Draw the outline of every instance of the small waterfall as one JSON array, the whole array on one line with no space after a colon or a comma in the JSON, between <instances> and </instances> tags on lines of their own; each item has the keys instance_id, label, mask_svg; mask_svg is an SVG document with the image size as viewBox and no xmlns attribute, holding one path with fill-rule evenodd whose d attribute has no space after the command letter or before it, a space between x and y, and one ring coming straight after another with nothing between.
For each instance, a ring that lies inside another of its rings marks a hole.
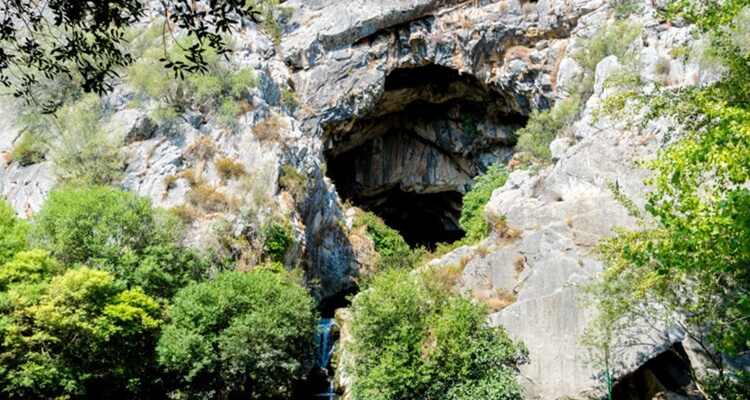
<instances>
[{"instance_id":1,"label":"small waterfall","mask_svg":"<svg viewBox=\"0 0 750 400\"><path fill-rule=\"evenodd\" d=\"M317 329L317 336L318 354L316 366L321 369L327 369L331 360L333 350L332 329L334 325L334 320L331 318L324 318L319 321Z\"/></svg>"},{"instance_id":2,"label":"small waterfall","mask_svg":"<svg viewBox=\"0 0 750 400\"><path fill-rule=\"evenodd\" d=\"M325 378L326 383L325 392L314 394L313 398L321 399L334 400L336 397L334 392L332 371L328 371L333 353L334 341L332 332L335 323L332 318L322 318L318 323L316 335L317 352L316 363L316 367Z\"/></svg>"}]
</instances>

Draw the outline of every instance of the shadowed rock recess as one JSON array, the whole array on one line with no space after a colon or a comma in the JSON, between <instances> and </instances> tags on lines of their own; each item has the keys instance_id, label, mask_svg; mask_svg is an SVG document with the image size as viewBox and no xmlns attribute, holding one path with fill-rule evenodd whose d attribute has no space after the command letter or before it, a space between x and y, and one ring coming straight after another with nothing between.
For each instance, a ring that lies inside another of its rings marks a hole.
<instances>
[{"instance_id":1,"label":"shadowed rock recess","mask_svg":"<svg viewBox=\"0 0 750 400\"><path fill-rule=\"evenodd\" d=\"M437 243L460 239L464 235L458 223L463 195L471 186L472 179L494 163L507 161L512 154L516 130L525 124L527 117L511 110L503 94L492 90L473 77L443 66L430 65L421 67L396 69L386 77L384 93L371 113L351 124L333 128L327 144L328 174L333 180L340 195L354 204L375 213L400 232L410 244L432 247Z\"/></svg>"}]
</instances>

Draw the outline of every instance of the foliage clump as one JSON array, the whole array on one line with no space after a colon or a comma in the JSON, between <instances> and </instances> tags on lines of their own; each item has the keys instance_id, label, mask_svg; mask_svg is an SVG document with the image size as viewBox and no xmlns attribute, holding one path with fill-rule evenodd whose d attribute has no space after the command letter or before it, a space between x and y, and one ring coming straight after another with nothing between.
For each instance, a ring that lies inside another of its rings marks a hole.
<instances>
[{"instance_id":1,"label":"foliage clump","mask_svg":"<svg viewBox=\"0 0 750 400\"><path fill-rule=\"evenodd\" d=\"M34 135L29 132L24 132L14 144L14 146L10 153L10 160L18 163L22 166L26 166L38 163L45 160L46 156L46 149Z\"/></svg>"},{"instance_id":2,"label":"foliage clump","mask_svg":"<svg viewBox=\"0 0 750 400\"><path fill-rule=\"evenodd\" d=\"M750 252L750 128L750 56L735 40L734 30L725 28L746 17L750 6L746 1L729 1L718 4L683 0L671 5L671 17L679 17L694 23L710 40L710 51L725 67L724 79L704 87L687 89L677 93L662 89L642 100L650 109L650 118L665 116L682 123L683 134L680 139L660 152L656 160L647 164L653 170L645 211L654 221L654 227L640 232L624 232L600 244L599 249L606 266L602 282L590 287L600 315L588 329L588 341L598 354L606 374L610 374L610 358L623 343L620 335L631 321L647 317L647 322L680 326L708 358L708 368L692 377L709 398L732 399L747 398L750 385L750 374L727 367L726 358L748 353L750 346Z\"/></svg>"},{"instance_id":3,"label":"foliage clump","mask_svg":"<svg viewBox=\"0 0 750 400\"><path fill-rule=\"evenodd\" d=\"M532 159L539 160L550 160L552 155L549 147L551 142L566 128L570 127L577 117L580 109L580 99L576 96L558 101L550 110L540 111L536 110L532 112L526 126L517 131L518 139L516 149L529 155Z\"/></svg>"},{"instance_id":4,"label":"foliage clump","mask_svg":"<svg viewBox=\"0 0 750 400\"><path fill-rule=\"evenodd\" d=\"M379 217L373 213L365 211L358 213L354 222L355 227L365 226L367 234L372 239L377 256L376 268L381 271L393 269L411 269L415 267L420 258L421 253L417 250L413 250L400 234L398 231L390 227Z\"/></svg>"},{"instance_id":5,"label":"foliage clump","mask_svg":"<svg viewBox=\"0 0 750 400\"><path fill-rule=\"evenodd\" d=\"M294 242L292 228L290 223L279 218L274 218L266 223L263 228L263 235L264 239L263 250L264 255L271 261L281 263L283 263L287 252Z\"/></svg>"},{"instance_id":6,"label":"foliage clump","mask_svg":"<svg viewBox=\"0 0 750 400\"><path fill-rule=\"evenodd\" d=\"M489 167L485 174L478 176L475 180L474 185L471 190L464 195L462 208L459 223L466 233L465 237L465 241L471 243L478 241L486 237L489 232L490 228L484 216L484 208L489 201L494 190L504 185L508 176L507 170L501 165L497 164Z\"/></svg>"},{"instance_id":7,"label":"foliage clump","mask_svg":"<svg viewBox=\"0 0 750 400\"><path fill-rule=\"evenodd\" d=\"M157 115L153 115L166 123L188 109L195 109L203 111L210 109L217 110L217 121L232 129L236 126L236 119L243 109L240 103L246 101L252 89L257 85L257 77L252 69L239 67L223 59L218 53L208 50L203 55L207 68L201 73L190 74L183 79L176 79L170 70L163 68L162 60L165 56L165 49L152 39L152 46L145 49L138 61L128 67L127 74L128 81L135 87L142 99L149 98L162 102ZM191 48L197 41L192 37L183 37L166 50L167 56L173 63L186 62Z\"/></svg>"},{"instance_id":8,"label":"foliage clump","mask_svg":"<svg viewBox=\"0 0 750 400\"><path fill-rule=\"evenodd\" d=\"M487 310L469 299L455 295L429 278L403 270L390 270L375 277L367 289L354 298L352 306L352 364L346 366L353 375L353 398L381 400L415 398L458 400L522 399L521 388L516 379L518 365L524 362L526 355L525 347L509 338L502 328L487 325Z\"/></svg>"},{"instance_id":9,"label":"foliage clump","mask_svg":"<svg viewBox=\"0 0 750 400\"><path fill-rule=\"evenodd\" d=\"M35 245L49 250L52 255L67 265L84 264L108 271L129 284L143 287L149 294L168 297L178 288L195 279L199 279L207 267L201 257L190 250L177 245L181 229L177 220L166 213L155 210L147 199L113 188L96 186L92 187L64 187L50 193L49 198L35 218L32 235Z\"/></svg>"},{"instance_id":10,"label":"foliage clump","mask_svg":"<svg viewBox=\"0 0 750 400\"><path fill-rule=\"evenodd\" d=\"M162 319L160 304L139 289L126 289L108 272L81 267L68 271L49 280L40 282L38 273L31 274L28 281L15 280L5 293L0 293L0 332L3 338L0 348L1 365L0 379L3 395L12 398L59 398L91 395L122 397L134 397L147 396L149 391L157 386L154 349ZM52 262L41 253L23 255L15 263L28 271L38 261L37 272Z\"/></svg>"},{"instance_id":11,"label":"foliage clump","mask_svg":"<svg viewBox=\"0 0 750 400\"><path fill-rule=\"evenodd\" d=\"M549 110L533 111L526 126L517 132L518 140L517 149L523 154L527 161L546 162L550 161L552 155L549 148L550 143L562 132L574 122L586 101L592 93L596 66L606 57L614 55L623 62L633 42L641 34L641 27L628 20L622 20L607 24L588 38L582 39L578 44L578 49L573 55L573 59L583 68L583 76L578 84L571 88L567 98L559 101Z\"/></svg>"},{"instance_id":12,"label":"foliage clump","mask_svg":"<svg viewBox=\"0 0 750 400\"><path fill-rule=\"evenodd\" d=\"M279 186L283 189L288 191L298 201L302 200L306 192L308 181L307 177L290 164L285 164L280 168L279 182Z\"/></svg>"},{"instance_id":13,"label":"foliage clump","mask_svg":"<svg viewBox=\"0 0 750 400\"><path fill-rule=\"evenodd\" d=\"M29 226L27 222L17 217L15 212L11 206L4 200L0 198L0 266L11 259L15 254L26 249L28 245L27 238L29 230Z\"/></svg>"},{"instance_id":14,"label":"foliage clump","mask_svg":"<svg viewBox=\"0 0 750 400\"><path fill-rule=\"evenodd\" d=\"M211 281L192 284L178 292L169 313L170 321L165 328L158 345L159 363L178 377L178 387L174 394L225 398L240 395L252 398L291 399L292 389L310 367L309 355L313 353L313 342L316 317L313 300L295 277L277 268L256 268L251 272L223 272Z\"/></svg>"}]
</instances>

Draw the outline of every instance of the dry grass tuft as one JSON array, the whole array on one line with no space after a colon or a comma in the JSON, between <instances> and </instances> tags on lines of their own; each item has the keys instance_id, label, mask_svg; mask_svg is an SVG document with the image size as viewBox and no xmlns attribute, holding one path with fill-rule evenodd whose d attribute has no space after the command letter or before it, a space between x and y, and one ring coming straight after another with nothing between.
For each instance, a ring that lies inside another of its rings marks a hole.
<instances>
[{"instance_id":1,"label":"dry grass tuft","mask_svg":"<svg viewBox=\"0 0 750 400\"><path fill-rule=\"evenodd\" d=\"M526 259L524 256L520 255L515 258L514 263L514 269L517 274L519 274L523 272L525 268L525 263Z\"/></svg>"},{"instance_id":2,"label":"dry grass tuft","mask_svg":"<svg viewBox=\"0 0 750 400\"><path fill-rule=\"evenodd\" d=\"M215 161L215 166L219 175L223 179L227 179L238 178L243 176L247 174L245 167L240 163L230 158L226 157L223 157Z\"/></svg>"},{"instance_id":3,"label":"dry grass tuft","mask_svg":"<svg viewBox=\"0 0 750 400\"><path fill-rule=\"evenodd\" d=\"M211 212L220 212L225 211L230 207L230 202L226 195L217 190L215 187L205 183L197 184L188 192L187 196L188 200L193 206L200 207L205 210Z\"/></svg>"},{"instance_id":4,"label":"dry grass tuft","mask_svg":"<svg viewBox=\"0 0 750 400\"><path fill-rule=\"evenodd\" d=\"M187 157L192 159L199 160L208 160L216 154L216 147L214 142L212 138L208 136L202 136L188 146L185 153Z\"/></svg>"},{"instance_id":5,"label":"dry grass tuft","mask_svg":"<svg viewBox=\"0 0 750 400\"><path fill-rule=\"evenodd\" d=\"M192 206L187 204L183 204L174 207L170 209L170 212L181 220L185 225L191 225L200 215L199 211Z\"/></svg>"},{"instance_id":6,"label":"dry grass tuft","mask_svg":"<svg viewBox=\"0 0 750 400\"><path fill-rule=\"evenodd\" d=\"M276 114L271 114L271 115L254 126L252 130L255 136L261 141L278 141L281 135L281 131L287 128L284 120Z\"/></svg>"},{"instance_id":7,"label":"dry grass tuft","mask_svg":"<svg viewBox=\"0 0 750 400\"><path fill-rule=\"evenodd\" d=\"M502 289L498 289L494 297L491 297L484 300L485 303L489 308L492 313L500 311L510 305L514 303L517 299L515 293L507 290Z\"/></svg>"}]
</instances>

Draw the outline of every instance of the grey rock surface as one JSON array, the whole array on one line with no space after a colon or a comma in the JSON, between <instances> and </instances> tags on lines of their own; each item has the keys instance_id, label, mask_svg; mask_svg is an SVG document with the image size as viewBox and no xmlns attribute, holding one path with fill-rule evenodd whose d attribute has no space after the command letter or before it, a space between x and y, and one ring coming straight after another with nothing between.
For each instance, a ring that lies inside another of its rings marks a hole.
<instances>
[{"instance_id":1,"label":"grey rock surface","mask_svg":"<svg viewBox=\"0 0 750 400\"><path fill-rule=\"evenodd\" d=\"M247 110L238 115L234 130L218 124L214 111L188 110L176 125L160 125L147 116L154 103L128 109L128 87L119 89L107 99L113 110L107 121L108 130L125 138L126 167L121 185L164 207L192 206L189 174L198 174L206 185L227 198L227 208L199 210L187 241L198 248L210 248L218 243L217 228L229 224L228 232L246 234L252 245L263 222L280 213L292 221L297 245L286 256L288 266L301 265L319 297L331 296L354 287L360 274L372 271L372 243L351 225L351 212L342 205L341 184L328 178L331 161L344 154L354 155L352 186L373 197L396 186L409 193L466 192L475 176L493 163L507 161L513 153L514 133L532 111L546 109L569 94L584 72L572 56L584 38L611 22L611 11L604 0L541 0L537 2L478 0L289 0L283 5L294 10L279 47L252 26L237 34L237 62L254 70L261 83L250 91ZM483 243L457 250L429 264L433 267L465 263L460 289L483 300L498 293L511 294L516 301L492 314L491 320L528 345L531 362L522 368L529 399L583 398L601 389L579 336L594 312L581 303L579 286L596 278L602 267L593 248L617 227L638 228L634 219L610 192L613 184L641 207L648 189L642 183L647 174L634 163L654 156L671 127L670 121L656 121L641 129L594 115L604 99L614 92L603 83L625 62L609 56L597 65L595 89L575 124L551 144L555 164L536 172L514 171L505 186L495 192L485 211L489 221L504 219L515 235L498 229ZM645 29L634 45L639 55L637 69L647 88L657 83L673 87L705 84L718 76L718 72L702 69L692 57L674 58L670 49L691 44L690 28L663 25L647 3L638 17ZM24 167L12 162L0 164L0 192L23 216L32 216L56 182L55 166L49 161ZM682 337L677 333L664 331L642 336L644 344L623 355L617 371L625 375ZM0 109L0 152L8 153L20 136L11 109L3 105ZM306 176L302 197L295 197L277 183L283 167L291 167ZM248 173L244 179L223 179L215 166L224 157L242 165ZM299 106L295 111L282 103L282 93L294 91ZM206 156L196 156L197 147L211 147ZM345 374L338 379L345 388L351 382Z\"/></svg>"}]
</instances>

